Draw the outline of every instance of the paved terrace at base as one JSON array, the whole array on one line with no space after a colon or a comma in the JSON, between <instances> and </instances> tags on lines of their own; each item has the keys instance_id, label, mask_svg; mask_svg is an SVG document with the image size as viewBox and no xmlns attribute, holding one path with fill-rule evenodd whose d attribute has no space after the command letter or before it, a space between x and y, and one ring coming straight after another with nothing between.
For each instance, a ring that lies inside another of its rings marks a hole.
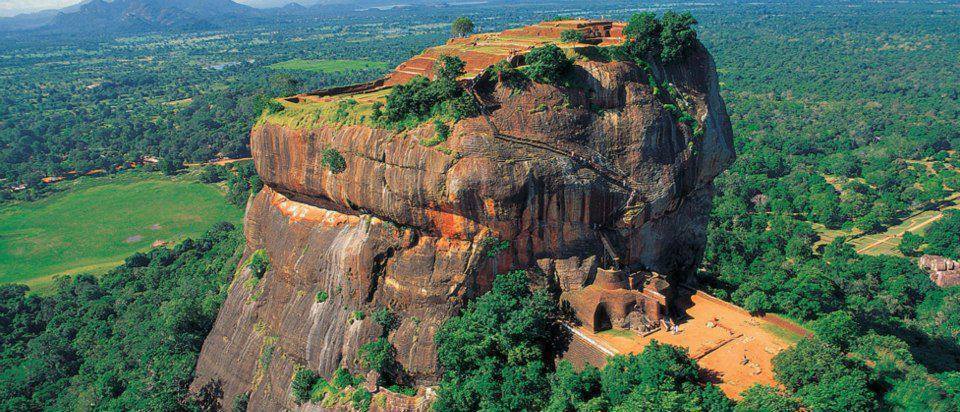
<instances>
[{"instance_id":1,"label":"paved terrace at base","mask_svg":"<svg viewBox=\"0 0 960 412\"><path fill-rule=\"evenodd\" d=\"M603 353L632 354L640 353L652 340L686 348L690 357L698 362L704 373L704 379L717 385L728 396L738 400L740 393L755 384L778 385L773 376L772 360L775 355L811 333L777 316L769 315L762 317L752 316L743 309L699 291L694 292L682 288L676 301L681 313L676 332L664 328L642 335L630 330L615 328L594 333L588 326L573 327L576 341L572 344L578 351L563 355L578 367L586 363L601 367L605 362L597 362Z\"/></svg>"}]
</instances>

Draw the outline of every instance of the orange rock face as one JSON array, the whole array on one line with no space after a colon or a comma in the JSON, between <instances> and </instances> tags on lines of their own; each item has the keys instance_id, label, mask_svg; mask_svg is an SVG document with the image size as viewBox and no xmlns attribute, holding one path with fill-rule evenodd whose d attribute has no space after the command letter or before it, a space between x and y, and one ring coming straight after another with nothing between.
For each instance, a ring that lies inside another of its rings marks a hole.
<instances>
[{"instance_id":1,"label":"orange rock face","mask_svg":"<svg viewBox=\"0 0 960 412\"><path fill-rule=\"evenodd\" d=\"M719 93L712 57L700 47L680 65L651 67L658 84L672 84L682 97L685 109L701 126L702 132L679 122L665 105L673 104L656 95L645 72L632 63L577 61L573 75L582 87L571 89L535 83L520 91L488 79L477 87L480 100L488 104L489 122L482 116L457 121L447 142L430 147L421 144L434 136L432 122L402 133L360 125L347 126L330 122L303 129L267 119L251 132L251 144L255 165L266 186L249 204L245 224L248 254L263 248L271 260L270 270L254 285L247 270L240 270L198 360L196 386L219 381L227 408L233 396L250 390L252 411L295 407L288 391L295 365L307 366L328 377L341 365L359 373L357 349L381 333L369 315L381 307L394 311L401 323L389 336L401 364L417 384L430 384L439 378L433 336L438 327L471 298L488 290L496 273L525 268L538 281L565 290L585 286L600 268L614 263L600 240L601 233L612 241L618 263L628 270L653 270L675 281L692 273L701 259L714 179L733 158L731 126ZM342 154L347 167L336 174L322 164L323 151L332 148ZM491 254L491 238L508 243L507 249ZM616 24L601 34L622 30ZM368 316L357 321L357 310Z\"/></svg>"}]
</instances>

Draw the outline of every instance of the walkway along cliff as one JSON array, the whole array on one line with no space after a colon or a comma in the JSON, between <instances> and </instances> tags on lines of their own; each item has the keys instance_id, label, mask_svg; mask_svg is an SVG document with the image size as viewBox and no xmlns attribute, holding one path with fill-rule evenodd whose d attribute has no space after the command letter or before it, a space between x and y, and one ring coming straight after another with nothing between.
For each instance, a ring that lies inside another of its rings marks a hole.
<instances>
[{"instance_id":1,"label":"walkway along cliff","mask_svg":"<svg viewBox=\"0 0 960 412\"><path fill-rule=\"evenodd\" d=\"M265 188L249 202L245 219L246 261L263 254L270 264L261 277L246 264L241 267L198 360L195 388L212 383L221 389L225 408L237 394L250 392L250 410L297 409L290 395L290 379L299 364L329 376L340 366L362 373L356 357L359 346L380 336L380 326L368 315L385 307L397 315L399 325L388 335L402 367L417 385L429 385L439 378L433 333L468 300L488 290L496 273L525 268L537 284L553 286L580 321L596 330L611 326L648 329L669 313L671 289L698 267L705 244L705 230L713 192L712 180L734 159L731 126L719 91L713 59L699 43L681 62L668 65L654 62L649 68L595 57L596 47L620 43L623 24L604 21L560 21L452 40L405 62L383 80L281 99L282 110L265 115L251 133L251 150ZM391 88L422 75L430 77L440 55L457 56L467 63L462 85L483 109L478 115L449 123L449 137L438 142L438 125L430 121L402 131L380 127L369 119ZM574 88L532 82L520 88L506 84L486 69L502 60L522 66L525 52L544 43L557 43L576 60L570 76ZM572 29L584 32L582 43L560 44L560 32ZM678 111L690 116L692 121L680 121Z\"/></svg>"}]
</instances>

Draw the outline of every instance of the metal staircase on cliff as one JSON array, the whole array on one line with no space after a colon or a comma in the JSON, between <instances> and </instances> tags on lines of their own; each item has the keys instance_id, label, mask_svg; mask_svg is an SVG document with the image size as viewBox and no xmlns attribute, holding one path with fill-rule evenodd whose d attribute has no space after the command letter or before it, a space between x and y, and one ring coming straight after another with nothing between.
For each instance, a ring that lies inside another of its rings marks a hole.
<instances>
[{"instance_id":1,"label":"metal staircase on cliff","mask_svg":"<svg viewBox=\"0 0 960 412\"><path fill-rule=\"evenodd\" d=\"M557 147L544 142L505 134L495 125L487 111L491 107L496 107L500 105L484 102L475 90L477 77L468 80L465 90L470 94L478 108L481 115L491 132L491 136L496 139L507 142L545 150L567 158L592 170L600 176L620 187L630 190L630 194L626 202L611 214L610 222L615 221L632 207L632 203L640 192L640 185L594 149L566 141L558 140L556 145L568 147ZM605 253L612 267L619 269L622 265L620 257L615 248L604 231L605 227L596 227L596 231ZM590 152L589 156L581 155L585 151ZM640 204L646 203L641 195Z\"/></svg>"},{"instance_id":2,"label":"metal staircase on cliff","mask_svg":"<svg viewBox=\"0 0 960 412\"><path fill-rule=\"evenodd\" d=\"M630 191L628 199L614 214L619 216L632 206L633 201L640 192L640 185L634 181L630 176L618 168L601 154L594 149L567 141L558 140L557 145L566 147L559 147L540 141L509 135L501 132L499 128L495 125L487 111L488 107L498 107L498 105L485 103L475 90L476 84L476 78L468 80L466 90L475 101L481 115L491 132L491 136L496 139L507 142L545 150L567 158L592 170L614 184ZM641 196L640 203L646 202ZM581 153L589 152L588 156Z\"/></svg>"}]
</instances>

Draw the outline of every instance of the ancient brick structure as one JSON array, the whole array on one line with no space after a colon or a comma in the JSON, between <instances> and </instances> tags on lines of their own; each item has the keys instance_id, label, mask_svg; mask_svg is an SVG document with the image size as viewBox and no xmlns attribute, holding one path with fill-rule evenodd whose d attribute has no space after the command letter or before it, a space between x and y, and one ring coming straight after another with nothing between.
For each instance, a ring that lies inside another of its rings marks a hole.
<instances>
[{"instance_id":1,"label":"ancient brick structure","mask_svg":"<svg viewBox=\"0 0 960 412\"><path fill-rule=\"evenodd\" d=\"M667 314L667 297L670 293L669 282L659 275L651 272L637 272L628 276L622 270L606 269L598 269L592 283L582 289L567 291L561 295L561 300L571 308L582 325L595 332L613 328L628 328L643 332L657 328Z\"/></svg>"},{"instance_id":2,"label":"ancient brick structure","mask_svg":"<svg viewBox=\"0 0 960 412\"><path fill-rule=\"evenodd\" d=\"M474 75L502 60L507 60L515 65L520 63L524 54L535 47L555 42L565 30L577 30L585 34L582 46L595 45L605 46L622 42L624 23L604 20L564 20L547 22L504 31L500 33L483 33L461 38L452 38L445 45L432 48L399 65L396 70L377 82L365 84L366 87L375 88L405 83L415 76L433 78L434 72L433 68L437 58L442 55L461 57L466 63L465 71L469 75ZM345 92L347 88L341 88L335 94ZM324 91L324 95L331 95L330 91Z\"/></svg>"}]
</instances>

